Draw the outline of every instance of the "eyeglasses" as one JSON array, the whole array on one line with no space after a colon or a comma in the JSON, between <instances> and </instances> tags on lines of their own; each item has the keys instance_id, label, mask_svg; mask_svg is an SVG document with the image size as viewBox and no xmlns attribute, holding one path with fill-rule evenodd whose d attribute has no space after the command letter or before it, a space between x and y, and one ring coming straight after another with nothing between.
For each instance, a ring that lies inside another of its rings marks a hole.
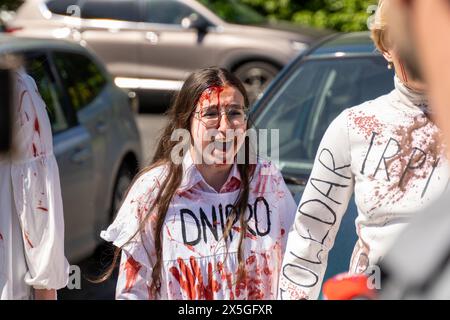
<instances>
[{"instance_id":1,"label":"eyeglasses","mask_svg":"<svg viewBox=\"0 0 450 320\"><path fill-rule=\"evenodd\" d=\"M228 107L221 111L217 107L213 107L203 108L202 110L194 112L194 113L199 120L204 123L206 127L216 127L219 125L221 116L223 114L225 114L227 120L230 125L234 127L238 127L242 125L246 122L248 115L248 110L241 107L237 107L231 106L233 107Z\"/></svg>"}]
</instances>

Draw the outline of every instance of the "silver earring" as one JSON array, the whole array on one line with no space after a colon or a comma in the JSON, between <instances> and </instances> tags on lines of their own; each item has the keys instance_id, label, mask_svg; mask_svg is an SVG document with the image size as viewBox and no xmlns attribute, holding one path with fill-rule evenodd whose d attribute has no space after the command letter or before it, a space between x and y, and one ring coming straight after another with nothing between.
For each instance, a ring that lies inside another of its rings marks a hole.
<instances>
[{"instance_id":1,"label":"silver earring","mask_svg":"<svg viewBox=\"0 0 450 320\"><path fill-rule=\"evenodd\" d=\"M390 71L393 67L393 63L391 62L389 62L387 67Z\"/></svg>"}]
</instances>

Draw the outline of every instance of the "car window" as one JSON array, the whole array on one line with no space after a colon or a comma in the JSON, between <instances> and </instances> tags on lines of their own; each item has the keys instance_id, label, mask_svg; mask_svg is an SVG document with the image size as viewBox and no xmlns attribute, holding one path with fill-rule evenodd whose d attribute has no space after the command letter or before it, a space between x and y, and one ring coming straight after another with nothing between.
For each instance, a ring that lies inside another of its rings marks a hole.
<instances>
[{"instance_id":1,"label":"car window","mask_svg":"<svg viewBox=\"0 0 450 320\"><path fill-rule=\"evenodd\" d=\"M254 25L263 24L267 23L267 19L251 7L247 5L241 1L237 0L230 0L226 1L218 0L198 0L225 21L231 23L247 25Z\"/></svg>"},{"instance_id":2,"label":"car window","mask_svg":"<svg viewBox=\"0 0 450 320\"><path fill-rule=\"evenodd\" d=\"M51 73L46 54L40 54L26 55L26 68L27 72L35 81L39 92L46 105L53 133L61 132L69 128L69 122L66 114L63 108L63 94L58 86L52 73Z\"/></svg>"},{"instance_id":3,"label":"car window","mask_svg":"<svg viewBox=\"0 0 450 320\"><path fill-rule=\"evenodd\" d=\"M255 122L256 128L279 129L279 156L281 166L293 173L304 174L310 171L321 139L329 125L345 108L352 107L387 93L393 89L393 72L387 69L385 61L381 58L359 58L312 60L303 63L288 76L268 102L257 111Z\"/></svg>"},{"instance_id":4,"label":"car window","mask_svg":"<svg viewBox=\"0 0 450 320\"><path fill-rule=\"evenodd\" d=\"M133 22L137 22L140 20L139 7L139 1L133 0L88 0L90 1L83 2L81 10L81 17L87 19L107 19L129 21Z\"/></svg>"},{"instance_id":5,"label":"car window","mask_svg":"<svg viewBox=\"0 0 450 320\"><path fill-rule=\"evenodd\" d=\"M73 11L70 10L72 6L77 5L81 1L79 0L51 0L46 3L48 9L53 13L63 15L72 15Z\"/></svg>"},{"instance_id":6,"label":"car window","mask_svg":"<svg viewBox=\"0 0 450 320\"><path fill-rule=\"evenodd\" d=\"M182 19L191 15L196 12L188 6L178 1L174 0L146 0L146 11L145 22L152 23L164 24L181 25Z\"/></svg>"},{"instance_id":7,"label":"car window","mask_svg":"<svg viewBox=\"0 0 450 320\"><path fill-rule=\"evenodd\" d=\"M54 61L73 108L78 111L86 107L97 97L104 87L107 81L97 65L89 58L83 55L75 53L59 52L54 52Z\"/></svg>"}]
</instances>

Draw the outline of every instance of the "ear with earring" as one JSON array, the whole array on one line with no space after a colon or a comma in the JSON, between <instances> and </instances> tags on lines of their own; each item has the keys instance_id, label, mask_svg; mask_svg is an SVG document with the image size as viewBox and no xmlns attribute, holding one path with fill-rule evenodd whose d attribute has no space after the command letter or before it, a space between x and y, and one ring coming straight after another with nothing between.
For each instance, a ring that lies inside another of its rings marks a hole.
<instances>
[{"instance_id":1,"label":"ear with earring","mask_svg":"<svg viewBox=\"0 0 450 320\"><path fill-rule=\"evenodd\" d=\"M390 70L393 69L393 62L389 61L391 62L388 62L388 66L386 67Z\"/></svg>"}]
</instances>

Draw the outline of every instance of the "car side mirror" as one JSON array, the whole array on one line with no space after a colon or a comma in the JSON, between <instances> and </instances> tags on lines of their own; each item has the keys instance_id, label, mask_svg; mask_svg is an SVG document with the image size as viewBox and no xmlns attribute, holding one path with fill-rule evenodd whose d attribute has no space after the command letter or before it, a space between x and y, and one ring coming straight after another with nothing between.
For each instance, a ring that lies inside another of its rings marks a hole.
<instances>
[{"instance_id":1,"label":"car side mirror","mask_svg":"<svg viewBox=\"0 0 450 320\"><path fill-rule=\"evenodd\" d=\"M183 28L188 29L195 29L202 33L206 33L209 26L209 24L206 19L196 13L193 13L187 17L183 18L181 23Z\"/></svg>"}]
</instances>

